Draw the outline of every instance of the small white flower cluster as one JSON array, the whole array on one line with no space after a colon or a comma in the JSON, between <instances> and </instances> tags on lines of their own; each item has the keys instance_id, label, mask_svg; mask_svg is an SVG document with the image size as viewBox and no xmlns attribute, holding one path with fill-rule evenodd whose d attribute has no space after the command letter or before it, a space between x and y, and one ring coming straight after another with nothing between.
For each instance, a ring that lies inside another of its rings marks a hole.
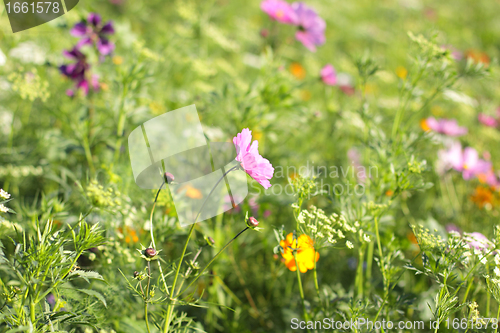
<instances>
[{"instance_id":1,"label":"small white flower cluster","mask_svg":"<svg viewBox=\"0 0 500 333\"><path fill-rule=\"evenodd\" d=\"M36 166L20 166L8 165L6 166L0 166L0 176L2 177L9 176L14 178L18 178L30 176L39 176L43 174L43 168L40 166L34 167Z\"/></svg>"},{"instance_id":2,"label":"small white flower cluster","mask_svg":"<svg viewBox=\"0 0 500 333\"><path fill-rule=\"evenodd\" d=\"M0 189L0 199L4 199L0 201L2 201L6 200L10 198L10 194L5 191L2 189ZM9 212L9 208L8 208L2 203L0 203L0 213L7 213Z\"/></svg>"},{"instance_id":3,"label":"small white flower cluster","mask_svg":"<svg viewBox=\"0 0 500 333\"><path fill-rule=\"evenodd\" d=\"M355 232L355 229L348 225L344 216L333 213L332 215L327 216L323 210L312 205L309 210L301 210L297 217L297 219L301 225L302 231L313 239L318 246L326 242L330 245L336 244L338 240L345 239L345 232ZM353 244L347 240L346 246L351 249L353 248ZM296 209L299 207L295 204L291 207Z\"/></svg>"}]
</instances>

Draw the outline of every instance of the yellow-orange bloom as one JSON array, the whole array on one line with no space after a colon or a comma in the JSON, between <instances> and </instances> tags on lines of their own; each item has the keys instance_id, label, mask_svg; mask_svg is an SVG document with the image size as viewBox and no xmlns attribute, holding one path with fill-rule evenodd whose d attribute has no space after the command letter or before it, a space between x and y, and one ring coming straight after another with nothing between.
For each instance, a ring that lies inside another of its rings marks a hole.
<instances>
[{"instance_id":1,"label":"yellow-orange bloom","mask_svg":"<svg viewBox=\"0 0 500 333\"><path fill-rule=\"evenodd\" d=\"M488 204L492 206L494 199L492 191L490 189L479 186L475 189L475 190L474 194L470 198L477 206L481 208Z\"/></svg>"},{"instance_id":2,"label":"yellow-orange bloom","mask_svg":"<svg viewBox=\"0 0 500 333\"><path fill-rule=\"evenodd\" d=\"M281 241L280 245L283 249L282 256L284 259L286 267L291 271L297 271L297 264L301 273L305 273L309 270L313 269L315 264L319 259L320 254L314 248L313 240L308 236L304 234L300 236L295 241L293 238L293 232L287 235L286 239ZM296 260L292 249L297 249L296 256Z\"/></svg>"},{"instance_id":3,"label":"yellow-orange bloom","mask_svg":"<svg viewBox=\"0 0 500 333\"><path fill-rule=\"evenodd\" d=\"M426 119L422 119L420 122L420 127L426 132L430 131L431 129L428 124Z\"/></svg>"},{"instance_id":4,"label":"yellow-orange bloom","mask_svg":"<svg viewBox=\"0 0 500 333\"><path fill-rule=\"evenodd\" d=\"M290 65L290 71L293 76L300 80L304 79L306 75L306 72L304 68L300 63L295 62Z\"/></svg>"}]
</instances>

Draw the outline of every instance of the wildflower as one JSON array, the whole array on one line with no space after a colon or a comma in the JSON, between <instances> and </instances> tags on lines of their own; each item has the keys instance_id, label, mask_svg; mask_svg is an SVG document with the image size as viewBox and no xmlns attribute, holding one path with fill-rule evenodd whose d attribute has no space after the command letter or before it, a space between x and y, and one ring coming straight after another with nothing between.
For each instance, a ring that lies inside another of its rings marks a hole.
<instances>
[{"instance_id":1,"label":"wildflower","mask_svg":"<svg viewBox=\"0 0 500 333\"><path fill-rule=\"evenodd\" d=\"M290 71L292 75L296 78L300 80L304 79L306 75L306 72L304 68L300 63L294 62L290 65Z\"/></svg>"},{"instance_id":2,"label":"wildflower","mask_svg":"<svg viewBox=\"0 0 500 333\"><path fill-rule=\"evenodd\" d=\"M398 66L396 69L396 75L400 78L404 80L407 76L408 74L408 70L402 66Z\"/></svg>"},{"instance_id":3,"label":"wildflower","mask_svg":"<svg viewBox=\"0 0 500 333\"><path fill-rule=\"evenodd\" d=\"M490 59L488 55L484 52L479 51L471 49L465 52L465 55L466 59L470 59L476 63L480 63L484 65L488 65L490 63Z\"/></svg>"},{"instance_id":4,"label":"wildflower","mask_svg":"<svg viewBox=\"0 0 500 333\"><path fill-rule=\"evenodd\" d=\"M274 169L269 161L261 156L258 151L258 141L254 140L251 144L252 137L251 132L248 128L242 130L233 140L237 153L236 160L241 163L241 167L255 180L265 188L269 188L271 185L269 181L273 176L274 172Z\"/></svg>"},{"instance_id":5,"label":"wildflower","mask_svg":"<svg viewBox=\"0 0 500 333\"><path fill-rule=\"evenodd\" d=\"M292 7L296 15L296 20L292 23L300 28L295 34L296 39L312 52L316 52L316 47L325 43L325 36L326 22L320 17L317 14L313 9L301 2L292 3Z\"/></svg>"},{"instance_id":6,"label":"wildflower","mask_svg":"<svg viewBox=\"0 0 500 333\"><path fill-rule=\"evenodd\" d=\"M103 25L100 15L95 13L90 13L87 20L76 24L71 31L71 34L76 37L81 37L81 38L77 45L77 49L84 45L90 45L95 44L100 54L104 56L110 54L114 50L115 46L112 42L107 39L107 36L114 33L113 23L110 21Z\"/></svg>"},{"instance_id":7,"label":"wildflower","mask_svg":"<svg viewBox=\"0 0 500 333\"><path fill-rule=\"evenodd\" d=\"M6 200L10 198L11 195L7 192L2 189L0 189L0 198L5 199L6 199Z\"/></svg>"},{"instance_id":8,"label":"wildflower","mask_svg":"<svg viewBox=\"0 0 500 333\"><path fill-rule=\"evenodd\" d=\"M471 201L475 203L478 207L482 208L486 205L490 205L491 206L493 202L493 194L490 189L479 186L475 189L475 190L474 194L470 197Z\"/></svg>"},{"instance_id":9,"label":"wildflower","mask_svg":"<svg viewBox=\"0 0 500 333\"><path fill-rule=\"evenodd\" d=\"M462 232L460 228L454 224L452 223L450 223L446 225L445 228L448 233L457 232L455 233L461 234Z\"/></svg>"},{"instance_id":10,"label":"wildflower","mask_svg":"<svg viewBox=\"0 0 500 333\"><path fill-rule=\"evenodd\" d=\"M168 172L165 172L164 176L167 183L169 184L175 180L175 179L174 175Z\"/></svg>"},{"instance_id":11,"label":"wildflower","mask_svg":"<svg viewBox=\"0 0 500 333\"><path fill-rule=\"evenodd\" d=\"M147 257L152 258L156 256L157 255L157 251L155 249L151 248L148 248L144 250L144 253Z\"/></svg>"},{"instance_id":12,"label":"wildflower","mask_svg":"<svg viewBox=\"0 0 500 333\"><path fill-rule=\"evenodd\" d=\"M288 24L293 24L297 20L297 16L295 12L292 8L290 4L285 1L281 0L264 0L261 4L261 9L273 19L281 23Z\"/></svg>"},{"instance_id":13,"label":"wildflower","mask_svg":"<svg viewBox=\"0 0 500 333\"><path fill-rule=\"evenodd\" d=\"M68 58L76 61L75 63L61 66L59 68L62 74L70 79L75 82L76 89L82 89L82 90L86 96L89 91L89 81L87 73L90 67L86 60L86 56L76 47L69 51L64 51L63 54ZM98 77L94 75L90 78L90 83L96 92L99 88ZM68 96L72 96L74 91L70 90L67 93Z\"/></svg>"},{"instance_id":14,"label":"wildflower","mask_svg":"<svg viewBox=\"0 0 500 333\"><path fill-rule=\"evenodd\" d=\"M307 235L303 234L297 239L293 239L293 232L287 235L285 240L280 241L280 245L283 249L282 256L284 258L286 267L291 271L296 271L298 266L300 272L304 273L314 268L314 263L318 261L320 255L314 248L312 239ZM296 251L296 260L292 251Z\"/></svg>"},{"instance_id":15,"label":"wildflower","mask_svg":"<svg viewBox=\"0 0 500 333\"><path fill-rule=\"evenodd\" d=\"M184 190L186 196L192 199L199 199L203 198L203 195L200 190L194 187L190 184L186 184L178 189L178 192L182 192Z\"/></svg>"},{"instance_id":16,"label":"wildflower","mask_svg":"<svg viewBox=\"0 0 500 333\"><path fill-rule=\"evenodd\" d=\"M247 220L247 225L252 228L254 228L258 226L259 224L258 220L253 217L249 217Z\"/></svg>"},{"instance_id":17,"label":"wildflower","mask_svg":"<svg viewBox=\"0 0 500 333\"><path fill-rule=\"evenodd\" d=\"M479 175L488 173L491 169L491 162L480 159L479 160L478 153L474 148L468 147L463 150L459 142L454 142L447 151L438 151L440 163L447 169L453 168L457 171L462 172L463 178L467 180Z\"/></svg>"},{"instance_id":18,"label":"wildflower","mask_svg":"<svg viewBox=\"0 0 500 333\"><path fill-rule=\"evenodd\" d=\"M5 213L7 213L9 210L7 207L2 204L0 204L0 212Z\"/></svg>"},{"instance_id":19,"label":"wildflower","mask_svg":"<svg viewBox=\"0 0 500 333\"><path fill-rule=\"evenodd\" d=\"M336 72L334 68L331 64L326 64L321 70L320 75L323 82L327 85L333 86L337 84L337 79Z\"/></svg>"},{"instance_id":20,"label":"wildflower","mask_svg":"<svg viewBox=\"0 0 500 333\"><path fill-rule=\"evenodd\" d=\"M497 127L499 124L499 120L496 118L492 116L487 115L483 113L478 114L478 118L479 122L488 127Z\"/></svg>"},{"instance_id":21,"label":"wildflower","mask_svg":"<svg viewBox=\"0 0 500 333\"><path fill-rule=\"evenodd\" d=\"M500 277L500 269L497 267L495 267L494 272L496 276Z\"/></svg>"},{"instance_id":22,"label":"wildflower","mask_svg":"<svg viewBox=\"0 0 500 333\"><path fill-rule=\"evenodd\" d=\"M347 241L346 240L346 244L347 248L352 249L354 248L353 244L351 243L353 242Z\"/></svg>"},{"instance_id":23,"label":"wildflower","mask_svg":"<svg viewBox=\"0 0 500 333\"><path fill-rule=\"evenodd\" d=\"M482 234L478 232L474 232L472 233L468 233L464 238L471 249L473 248L477 250L483 251L488 249L494 247L494 245L487 237Z\"/></svg>"},{"instance_id":24,"label":"wildflower","mask_svg":"<svg viewBox=\"0 0 500 333\"><path fill-rule=\"evenodd\" d=\"M444 134L450 136L461 136L467 133L468 131L466 127L460 127L455 119L441 119L437 120L433 117L429 117L421 122L421 127L425 130L431 130L438 133Z\"/></svg>"},{"instance_id":25,"label":"wildflower","mask_svg":"<svg viewBox=\"0 0 500 333\"><path fill-rule=\"evenodd\" d=\"M355 93L353 78L352 76L346 73L338 73L337 76L337 84L341 90L342 91L347 95L351 95Z\"/></svg>"}]
</instances>

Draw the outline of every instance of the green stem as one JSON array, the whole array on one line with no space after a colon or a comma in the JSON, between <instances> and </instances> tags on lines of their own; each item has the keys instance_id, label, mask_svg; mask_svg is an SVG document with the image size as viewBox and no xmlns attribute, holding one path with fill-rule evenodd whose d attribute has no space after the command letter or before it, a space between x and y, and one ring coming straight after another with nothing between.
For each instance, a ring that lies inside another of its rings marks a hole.
<instances>
[{"instance_id":1,"label":"green stem","mask_svg":"<svg viewBox=\"0 0 500 333\"><path fill-rule=\"evenodd\" d=\"M306 310L305 303L305 298L301 280L300 272L296 256L296 249L292 249L294 257L296 268L297 279L299 288L299 292L301 297L304 319L306 321L308 321L309 316ZM306 330L309 332L309 329Z\"/></svg>"},{"instance_id":2,"label":"green stem","mask_svg":"<svg viewBox=\"0 0 500 333\"><path fill-rule=\"evenodd\" d=\"M145 297L145 310L144 308L145 314L145 320L148 333L150 333L150 330L148 318L148 314L149 294L151 277L151 272L150 261L147 262L148 274L148 279Z\"/></svg>"},{"instance_id":3,"label":"green stem","mask_svg":"<svg viewBox=\"0 0 500 333\"><path fill-rule=\"evenodd\" d=\"M358 297L363 299L363 288L364 284L363 277L363 273L364 255L363 250L364 250L362 246L358 246L358 265L356 275L356 281Z\"/></svg>"},{"instance_id":4,"label":"green stem","mask_svg":"<svg viewBox=\"0 0 500 333\"><path fill-rule=\"evenodd\" d=\"M314 278L315 287L318 298L320 298L320 293L318 281L317 276L317 271L316 256L316 252L314 255L314 268L313 272Z\"/></svg>"},{"instance_id":5,"label":"green stem","mask_svg":"<svg viewBox=\"0 0 500 333\"><path fill-rule=\"evenodd\" d=\"M219 184L225 177L228 173L241 167L238 165L226 171L223 175L217 182L208 195L202 205L191 227L189 232L178 264L175 272L174 279L172 286L172 293L170 298L170 302L167 308L167 316L164 328L164 333L168 333L170 325L171 317L172 316L176 298L179 295L174 295L176 285L180 270L187 248L190 239L194 231L195 224L197 223L199 217L212 193L216 189Z\"/></svg>"},{"instance_id":6,"label":"green stem","mask_svg":"<svg viewBox=\"0 0 500 333\"><path fill-rule=\"evenodd\" d=\"M210 261L190 283L190 284L177 294L177 296L179 296L183 294L190 286L192 286L197 279L202 276L202 275L221 253L237 238L244 232L250 228L246 227L235 236L217 253Z\"/></svg>"}]
</instances>

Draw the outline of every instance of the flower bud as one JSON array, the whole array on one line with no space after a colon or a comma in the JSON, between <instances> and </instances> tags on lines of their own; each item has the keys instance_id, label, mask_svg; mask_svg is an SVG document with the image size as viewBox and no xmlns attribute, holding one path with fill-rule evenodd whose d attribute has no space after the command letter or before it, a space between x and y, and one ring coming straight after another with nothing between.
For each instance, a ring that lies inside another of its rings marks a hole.
<instances>
[{"instance_id":1,"label":"flower bud","mask_svg":"<svg viewBox=\"0 0 500 333\"><path fill-rule=\"evenodd\" d=\"M156 256L157 252L155 249L151 248L147 248L144 252L147 257L152 258L155 256Z\"/></svg>"},{"instance_id":2,"label":"flower bud","mask_svg":"<svg viewBox=\"0 0 500 333\"><path fill-rule=\"evenodd\" d=\"M165 181L169 184L175 180L175 179L174 175L168 172L165 172L164 177L165 177Z\"/></svg>"},{"instance_id":3,"label":"flower bud","mask_svg":"<svg viewBox=\"0 0 500 333\"><path fill-rule=\"evenodd\" d=\"M249 217L247 223L250 227L254 227L254 228L258 226L259 224L258 220L253 217Z\"/></svg>"},{"instance_id":4,"label":"flower bud","mask_svg":"<svg viewBox=\"0 0 500 333\"><path fill-rule=\"evenodd\" d=\"M138 278L139 274L139 272L135 271L134 270L133 276L134 278Z\"/></svg>"}]
</instances>

